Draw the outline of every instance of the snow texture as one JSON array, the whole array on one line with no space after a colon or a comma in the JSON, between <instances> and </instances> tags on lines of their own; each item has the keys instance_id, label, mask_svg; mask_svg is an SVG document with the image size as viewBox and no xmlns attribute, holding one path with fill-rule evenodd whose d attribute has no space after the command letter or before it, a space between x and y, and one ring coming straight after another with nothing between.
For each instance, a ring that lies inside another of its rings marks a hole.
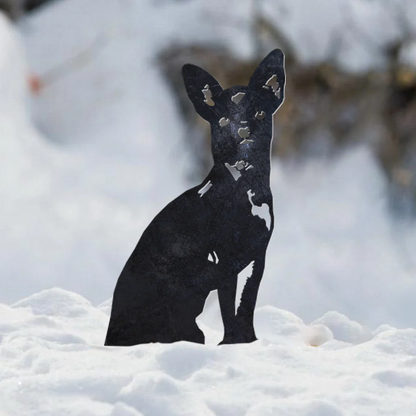
<instances>
[{"instance_id":1,"label":"snow texture","mask_svg":"<svg viewBox=\"0 0 416 416\"><path fill-rule=\"evenodd\" d=\"M412 416L416 410L416 329L387 329L375 335L369 334L367 342L357 343L358 325L346 317L333 314L321 319L330 323L333 334L322 324L309 326L292 313L270 306L261 307L255 316L259 342L229 346L201 345L184 342L172 344L151 344L132 347L102 347L108 316L108 307L94 307L78 294L55 288L40 292L9 306L0 304L0 396L3 415L54 416L58 415L153 416L205 415L214 416L243 415L249 416L280 415L292 416L385 415ZM204 331L213 333L221 339L221 334L201 322ZM319 346L310 346L311 335L320 338ZM353 342L346 341L346 337L355 338Z\"/></svg>"},{"instance_id":2,"label":"snow texture","mask_svg":"<svg viewBox=\"0 0 416 416\"><path fill-rule=\"evenodd\" d=\"M219 0L190 2L106 0L105 6L93 0L63 0L44 8L22 23L19 35L0 14L0 217L0 416L52 415L165 416L175 415L228 416L344 416L416 415L416 330L408 327L416 327L416 230L414 222L392 219L386 208L386 182L367 147L356 147L330 161L310 160L303 165L273 161L272 185L274 196L275 231L270 246L255 319L258 341L250 345L216 346L222 337L217 295L212 292L198 321L209 345L203 346L186 343L145 345L129 348L104 348L103 344L114 286L120 271L145 227L162 207L190 186L183 178L189 162L174 98L153 61L157 52L170 43L211 42L227 46L240 56L252 56L254 47L250 30L250 1L230 1L226 9ZM348 2L316 1L310 10L301 1L283 2L263 1L264 13L278 22L304 61L328 59L333 28L350 27L338 7ZM380 2L353 0L347 4L356 10L353 21L385 45L402 34ZM383 65L382 57L353 33L348 32L334 59L350 71ZM32 98L28 117L25 78L30 68L46 82L41 94ZM409 46L401 59L412 65L414 44ZM416 7L406 1L407 17L412 22ZM249 276L249 269L239 283Z\"/></svg>"}]
</instances>

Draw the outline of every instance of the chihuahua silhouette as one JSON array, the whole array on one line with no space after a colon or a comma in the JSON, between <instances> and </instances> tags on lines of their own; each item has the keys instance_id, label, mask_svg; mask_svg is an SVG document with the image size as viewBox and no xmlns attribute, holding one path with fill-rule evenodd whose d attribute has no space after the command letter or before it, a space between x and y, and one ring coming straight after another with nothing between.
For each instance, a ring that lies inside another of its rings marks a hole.
<instances>
[{"instance_id":1,"label":"chihuahua silhouette","mask_svg":"<svg viewBox=\"0 0 416 416\"><path fill-rule=\"evenodd\" d=\"M204 344L205 339L195 320L202 311L209 292L217 289L225 336L220 344L248 343L256 340L253 319L257 296L265 265L265 254L274 226L272 193L270 188L271 146L273 131L273 115L283 102L285 81L284 54L276 48L263 60L253 74L247 86L236 86L224 90L211 75L199 67L189 64L183 66L182 73L187 93L198 114L211 124L212 150L214 165L204 181L199 185L185 192L166 206L154 219L146 229L122 271L115 287L111 315L105 345L112 346L126 346L153 342L170 343L182 340ZM246 280L237 311L236 306L237 275L251 263L252 275Z\"/></svg>"}]
</instances>

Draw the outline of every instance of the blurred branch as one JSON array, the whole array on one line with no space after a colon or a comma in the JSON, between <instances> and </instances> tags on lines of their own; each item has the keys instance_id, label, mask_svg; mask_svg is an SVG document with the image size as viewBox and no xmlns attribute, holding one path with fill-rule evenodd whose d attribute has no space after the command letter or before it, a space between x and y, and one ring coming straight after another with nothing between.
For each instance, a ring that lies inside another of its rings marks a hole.
<instances>
[{"instance_id":1,"label":"blurred branch","mask_svg":"<svg viewBox=\"0 0 416 416\"><path fill-rule=\"evenodd\" d=\"M406 41L415 37L416 36L416 32L409 20L408 15L404 10L408 8L403 5L403 4L408 2L401 1L399 2L392 0L385 1L386 2L391 11L395 14L397 19L399 22L399 26L403 32L402 40Z\"/></svg>"},{"instance_id":2,"label":"blurred branch","mask_svg":"<svg viewBox=\"0 0 416 416\"><path fill-rule=\"evenodd\" d=\"M370 49L374 48L381 51L382 47L369 33L365 31L357 24L352 11L350 3L348 3L348 7L346 2L339 2L339 7L342 9L341 12L344 17L345 27L345 32L350 34L354 36L361 41L364 41L364 45Z\"/></svg>"},{"instance_id":3,"label":"blurred branch","mask_svg":"<svg viewBox=\"0 0 416 416\"><path fill-rule=\"evenodd\" d=\"M281 30L268 19L260 14L254 18L253 25L254 31L260 35L258 38L259 52L264 49L262 44L261 37L262 33L266 34L281 47L285 54L285 58L287 62L292 62L296 60L296 54L294 49L291 43ZM260 54L262 55L265 53L261 52Z\"/></svg>"},{"instance_id":4,"label":"blurred branch","mask_svg":"<svg viewBox=\"0 0 416 416\"><path fill-rule=\"evenodd\" d=\"M261 57L271 51L266 47L264 38L268 37L278 46L284 51L286 62L292 62L296 60L295 48L286 36L275 23L266 17L262 9L262 0L252 0L252 12L253 18L252 29L252 33L255 44L255 49L257 57Z\"/></svg>"},{"instance_id":5,"label":"blurred branch","mask_svg":"<svg viewBox=\"0 0 416 416\"><path fill-rule=\"evenodd\" d=\"M44 73L40 75L43 84L47 85L52 83L64 76L73 69L77 67L90 58L100 49L105 45L108 39L106 33L102 33L95 38L92 43L81 50L75 55L61 62Z\"/></svg>"},{"instance_id":6,"label":"blurred branch","mask_svg":"<svg viewBox=\"0 0 416 416\"><path fill-rule=\"evenodd\" d=\"M7 15L13 20L17 20L18 19L24 15L25 11L26 0L0 0L0 9L4 10Z\"/></svg>"},{"instance_id":7,"label":"blurred branch","mask_svg":"<svg viewBox=\"0 0 416 416\"><path fill-rule=\"evenodd\" d=\"M57 0L0 0L0 10L3 10L11 19L15 21L21 18L28 12L35 9L44 4L53 1Z\"/></svg>"}]
</instances>

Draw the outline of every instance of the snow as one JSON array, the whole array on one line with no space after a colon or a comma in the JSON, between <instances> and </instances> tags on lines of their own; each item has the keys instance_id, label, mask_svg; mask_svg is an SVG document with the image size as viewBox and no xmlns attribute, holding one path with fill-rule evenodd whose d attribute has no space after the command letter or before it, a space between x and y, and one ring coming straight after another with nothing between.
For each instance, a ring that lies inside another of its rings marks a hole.
<instances>
[{"instance_id":1,"label":"snow","mask_svg":"<svg viewBox=\"0 0 416 416\"><path fill-rule=\"evenodd\" d=\"M273 169L275 230L268 253L264 284L260 288L260 304L278 305L312 321L328 311L335 310L372 327L387 323L399 327L416 326L413 294L416 293L415 224L413 220L399 220L392 218L387 206L385 180L370 151L364 147L358 147L331 161L310 161L301 166L287 166L275 164Z\"/></svg>"},{"instance_id":2,"label":"snow","mask_svg":"<svg viewBox=\"0 0 416 416\"><path fill-rule=\"evenodd\" d=\"M279 28L289 41L299 59L311 63L319 63L323 61L331 61L348 71L359 72L387 67L386 52L388 47L400 41L406 41L410 32L413 36L416 23L416 8L414 2L407 0L402 1L390 0L382 1L352 0L316 0L306 6L303 0L292 0L289 4L283 0L264 0L263 4L264 14L273 22L279 22Z\"/></svg>"},{"instance_id":3,"label":"snow","mask_svg":"<svg viewBox=\"0 0 416 416\"><path fill-rule=\"evenodd\" d=\"M307 343L307 336L318 333L316 325L307 325L292 313L270 306L260 308L256 316L259 340L252 344L227 346L201 345L184 342L172 344L153 344L124 348L102 346L108 313L74 293L54 288L32 295L11 306L0 305L0 331L3 337L0 347L0 385L2 408L6 415L162 415L246 415L250 416L277 415L374 415L387 414L414 415L416 408L416 330L391 328L374 335L369 334L367 342L346 341L344 336L358 330L357 323L351 322L344 316L323 317L321 321L330 323L334 336L327 336L318 348Z\"/></svg>"},{"instance_id":4,"label":"snow","mask_svg":"<svg viewBox=\"0 0 416 416\"><path fill-rule=\"evenodd\" d=\"M0 198L0 303L0 416L31 415L157 416L161 415L262 416L416 415L416 281L416 226L413 220L392 218L387 206L385 179L367 146L353 147L332 160L310 159L303 163L273 161L272 182L274 197L275 231L269 249L254 322L259 340L250 345L216 346L223 336L217 294L212 291L198 322L206 337L207 346L182 342L169 345L154 344L123 348L103 347L111 306L111 295L118 275L146 225L165 204L195 183L183 179L191 163L182 138L185 133L172 96L154 61L157 51L173 42L212 42L229 47L242 57L254 53L250 30L250 1L231 1L226 10L217 2L124 1L106 0L106 8L91 0L68 0L52 3L22 23L19 35L0 14ZM279 20L304 61L328 58L332 27L342 27L338 3L321 0L308 12L296 0L289 6L266 1L262 5L270 18ZM377 2L353 1L354 15L384 45L401 35L397 26L388 26L389 17ZM338 62L355 71L382 65L382 59L372 49L360 49L360 40L351 35L339 49ZM46 81L40 95L32 98L28 112L25 79L30 68ZM252 270L249 266L239 277L239 291ZM402 58L412 65L412 44ZM409 21L416 9L409 4Z\"/></svg>"}]
</instances>

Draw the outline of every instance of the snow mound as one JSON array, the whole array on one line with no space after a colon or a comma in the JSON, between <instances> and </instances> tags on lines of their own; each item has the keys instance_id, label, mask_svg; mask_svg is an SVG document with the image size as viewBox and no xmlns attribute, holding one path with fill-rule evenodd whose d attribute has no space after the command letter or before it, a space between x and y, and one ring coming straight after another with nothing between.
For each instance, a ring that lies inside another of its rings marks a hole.
<instances>
[{"instance_id":1,"label":"snow mound","mask_svg":"<svg viewBox=\"0 0 416 416\"><path fill-rule=\"evenodd\" d=\"M388 387L404 388L411 387L416 387L416 378L415 374L407 371L394 371L389 370L385 371L377 372L372 376L375 380L379 381Z\"/></svg>"},{"instance_id":2,"label":"snow mound","mask_svg":"<svg viewBox=\"0 0 416 416\"><path fill-rule=\"evenodd\" d=\"M416 346L415 342L416 336L416 329L408 328L409 329L397 330L392 330L386 331L378 335L373 339L374 347L379 350L390 354L407 355L416 355Z\"/></svg>"},{"instance_id":3,"label":"snow mound","mask_svg":"<svg viewBox=\"0 0 416 416\"><path fill-rule=\"evenodd\" d=\"M81 296L58 288L52 288L33 295L19 301L12 305L14 307L30 307L34 315L47 315L73 317L81 316L86 314L91 306L87 300Z\"/></svg>"},{"instance_id":4,"label":"snow mound","mask_svg":"<svg viewBox=\"0 0 416 416\"><path fill-rule=\"evenodd\" d=\"M0 305L0 326L3 337L0 346L0 390L2 394L2 410L8 416L28 415L35 416L77 415L120 416L227 416L231 415L268 416L280 415L291 416L334 416L356 414L371 416L386 414L414 415L416 388L416 330L387 330L358 345L330 340L315 348L306 344L303 336L307 328L327 328L322 324L306 325L292 313L269 307L260 308L255 316L260 340L251 344L214 346L182 342L171 344L148 344L129 347L102 347L109 316L78 295L59 288L35 294L10 306ZM340 314L333 313L321 319L329 324L351 322Z\"/></svg>"},{"instance_id":5,"label":"snow mound","mask_svg":"<svg viewBox=\"0 0 416 416\"><path fill-rule=\"evenodd\" d=\"M334 339L334 335L330 329L326 326L321 324L315 324L305 328L304 335L305 341L308 345L315 346L319 346L333 339Z\"/></svg>"},{"instance_id":6,"label":"snow mound","mask_svg":"<svg viewBox=\"0 0 416 416\"><path fill-rule=\"evenodd\" d=\"M335 339L342 341L356 344L364 341L368 339L368 335L363 327L357 322L351 320L343 314L333 311L329 311L322 317L314 321L311 325L324 325L330 329L334 335Z\"/></svg>"},{"instance_id":7,"label":"snow mound","mask_svg":"<svg viewBox=\"0 0 416 416\"><path fill-rule=\"evenodd\" d=\"M86 299L79 295L59 288L53 288L30 296L17 302L10 307L0 305L0 312L5 311L0 316L0 334L10 334L11 339L20 339L21 334L61 344L81 344L102 345L105 334L107 315L98 308L94 308ZM102 334L98 334L97 329L101 330Z\"/></svg>"},{"instance_id":8,"label":"snow mound","mask_svg":"<svg viewBox=\"0 0 416 416\"><path fill-rule=\"evenodd\" d=\"M301 319L292 313L287 311L276 308L272 306L265 306L257 309L255 316L255 323L256 333L258 337L270 340L272 342L286 342L290 339L298 340L301 338L303 329L304 329L305 325Z\"/></svg>"}]
</instances>

